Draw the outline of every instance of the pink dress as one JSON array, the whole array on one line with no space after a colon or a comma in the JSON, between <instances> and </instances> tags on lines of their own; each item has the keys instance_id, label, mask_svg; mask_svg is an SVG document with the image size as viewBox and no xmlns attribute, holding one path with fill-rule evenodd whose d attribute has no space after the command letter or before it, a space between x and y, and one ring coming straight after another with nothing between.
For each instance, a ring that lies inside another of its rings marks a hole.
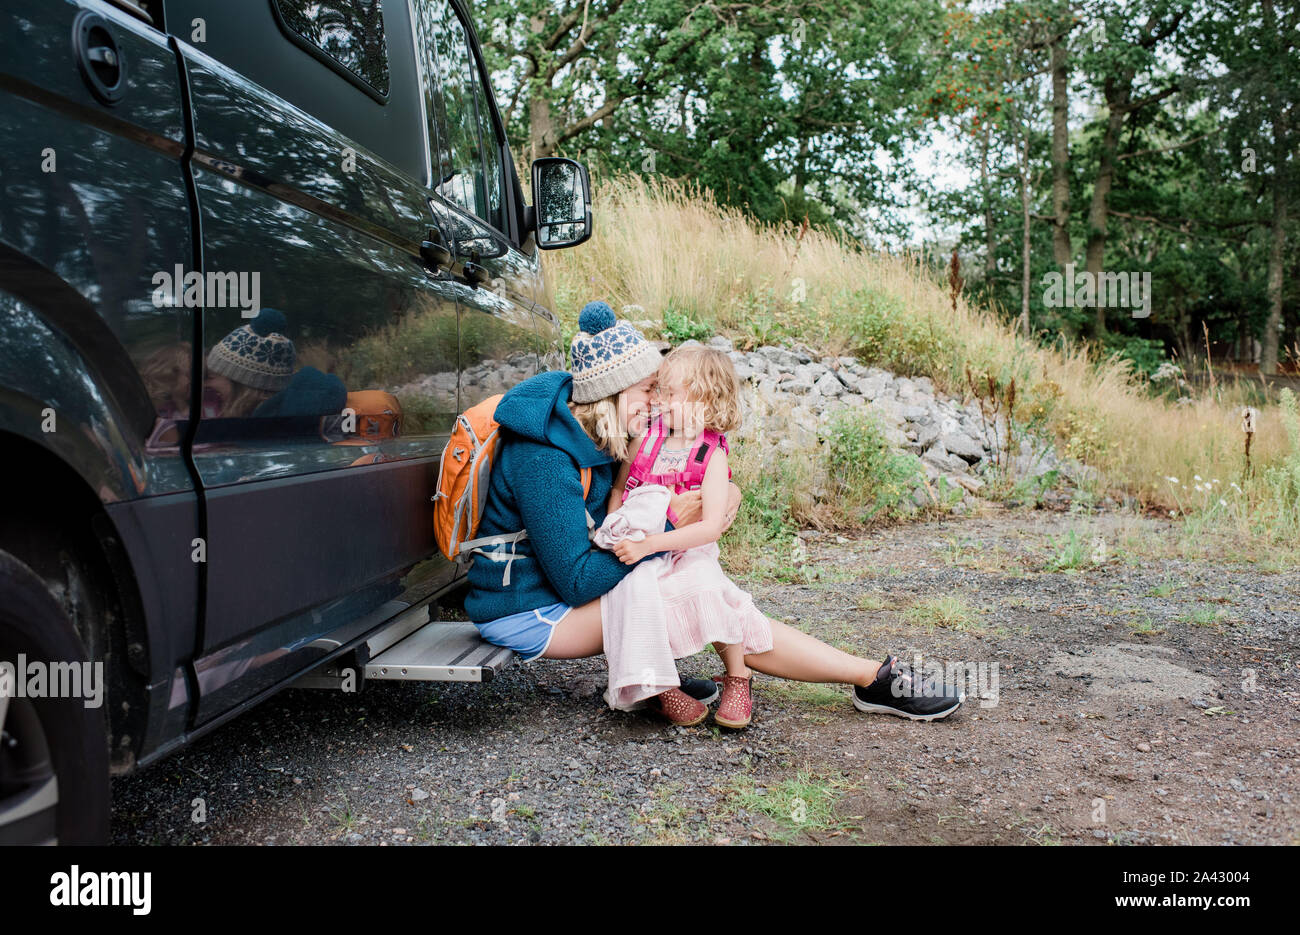
<instances>
[{"instance_id":1,"label":"pink dress","mask_svg":"<svg viewBox=\"0 0 1300 935\"><path fill-rule=\"evenodd\" d=\"M735 584L721 568L717 541L683 550L672 550L661 565L659 583L670 645L675 659L692 655L712 643L741 644L746 654L767 652L772 649L772 635L768 619L754 604L750 594ZM644 483L661 484L676 493L699 488L709 459L718 447L729 452L725 436L706 429L687 453L664 452L661 445L668 436L657 416L651 422L630 467L628 482L621 499L626 501L630 489ZM667 517L673 521L671 507Z\"/></svg>"}]
</instances>

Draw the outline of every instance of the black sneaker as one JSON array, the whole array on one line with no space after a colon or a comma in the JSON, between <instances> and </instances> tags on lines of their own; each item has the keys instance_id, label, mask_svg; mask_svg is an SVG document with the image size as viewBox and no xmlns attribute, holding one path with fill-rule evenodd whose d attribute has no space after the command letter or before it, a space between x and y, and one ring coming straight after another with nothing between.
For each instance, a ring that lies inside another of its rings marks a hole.
<instances>
[{"instance_id":1,"label":"black sneaker","mask_svg":"<svg viewBox=\"0 0 1300 935\"><path fill-rule=\"evenodd\" d=\"M721 691L720 684L712 679L691 678L682 680L680 687L681 691L704 704L708 705L717 700Z\"/></svg>"},{"instance_id":2,"label":"black sneaker","mask_svg":"<svg viewBox=\"0 0 1300 935\"><path fill-rule=\"evenodd\" d=\"M958 709L964 700L965 692L961 689L953 690L936 686L932 683L917 682L910 671L900 668L897 657L889 656L871 685L866 687L854 686L853 701L856 710L871 713L886 713L914 720L928 721L945 718Z\"/></svg>"}]
</instances>

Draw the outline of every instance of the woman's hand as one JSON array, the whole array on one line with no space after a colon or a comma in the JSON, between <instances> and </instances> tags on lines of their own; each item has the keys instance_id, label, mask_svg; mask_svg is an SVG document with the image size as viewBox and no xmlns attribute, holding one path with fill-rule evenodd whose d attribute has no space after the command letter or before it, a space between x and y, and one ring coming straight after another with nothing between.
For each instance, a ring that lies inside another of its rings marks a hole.
<instances>
[{"instance_id":1,"label":"woman's hand","mask_svg":"<svg viewBox=\"0 0 1300 935\"><path fill-rule=\"evenodd\" d=\"M739 487L733 482L728 482L728 506L724 518L723 532L725 532L730 526L734 520L738 512L742 499L742 493Z\"/></svg>"},{"instance_id":2,"label":"woman's hand","mask_svg":"<svg viewBox=\"0 0 1300 935\"><path fill-rule=\"evenodd\" d=\"M636 541L625 539L614 545L612 552L625 564L634 564L647 555L652 551L646 539Z\"/></svg>"},{"instance_id":3,"label":"woman's hand","mask_svg":"<svg viewBox=\"0 0 1300 935\"><path fill-rule=\"evenodd\" d=\"M702 491L695 489L672 495L669 502L670 507L677 520L673 525L676 529L702 519Z\"/></svg>"}]
</instances>

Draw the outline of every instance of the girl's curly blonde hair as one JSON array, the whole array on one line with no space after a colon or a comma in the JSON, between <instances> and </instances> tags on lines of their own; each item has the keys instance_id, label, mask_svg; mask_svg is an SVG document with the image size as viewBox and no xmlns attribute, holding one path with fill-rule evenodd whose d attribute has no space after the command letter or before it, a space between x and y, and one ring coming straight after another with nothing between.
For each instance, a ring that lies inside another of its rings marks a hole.
<instances>
[{"instance_id":1,"label":"girl's curly blonde hair","mask_svg":"<svg viewBox=\"0 0 1300 935\"><path fill-rule=\"evenodd\" d=\"M740 381L731 358L722 351L701 345L688 345L675 348L666 355L658 373L660 384L671 379L682 384L689 400L699 405L703 427L722 434L733 432L741 426L743 419Z\"/></svg>"}]
</instances>

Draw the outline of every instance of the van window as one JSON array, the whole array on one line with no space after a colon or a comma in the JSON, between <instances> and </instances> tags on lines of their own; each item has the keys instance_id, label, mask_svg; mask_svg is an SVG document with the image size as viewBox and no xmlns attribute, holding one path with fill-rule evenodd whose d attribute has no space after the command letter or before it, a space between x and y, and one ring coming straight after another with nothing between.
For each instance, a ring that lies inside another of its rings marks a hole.
<instances>
[{"instance_id":1,"label":"van window","mask_svg":"<svg viewBox=\"0 0 1300 935\"><path fill-rule=\"evenodd\" d=\"M481 81L464 26L447 0L417 0L417 16L424 41L426 94L431 140L438 139L438 151L435 155L434 188L446 200L499 229L504 231L503 186L499 141L490 116L485 89Z\"/></svg>"},{"instance_id":2,"label":"van window","mask_svg":"<svg viewBox=\"0 0 1300 935\"><path fill-rule=\"evenodd\" d=\"M503 208L501 145L496 133L483 83L478 79L476 70L473 85L475 92L475 109L477 114L480 140L484 156L484 183L487 205L487 213L481 217L499 230L505 231Z\"/></svg>"},{"instance_id":3,"label":"van window","mask_svg":"<svg viewBox=\"0 0 1300 935\"><path fill-rule=\"evenodd\" d=\"M346 70L350 76L359 80L383 96L387 96L389 89L389 66L382 11L382 0L273 0L277 11L287 27L300 38Z\"/></svg>"},{"instance_id":4,"label":"van window","mask_svg":"<svg viewBox=\"0 0 1300 935\"><path fill-rule=\"evenodd\" d=\"M283 99L383 159L423 187L427 182L429 161L422 115L423 107L408 0L311 0L163 0L168 28L185 46L227 65L245 79ZM321 42L352 64L345 64L298 33L284 14L303 9L306 22L320 25ZM356 10L354 18L323 17L322 10ZM247 114L244 121L265 125L270 116ZM352 52L345 52L340 37L347 33ZM369 80L380 83L388 93L384 96ZM362 77L352 70L353 66L371 74ZM274 145L273 134L265 134L267 145ZM231 128L240 115L230 114ZM219 106L215 99L202 106Z\"/></svg>"}]
</instances>

